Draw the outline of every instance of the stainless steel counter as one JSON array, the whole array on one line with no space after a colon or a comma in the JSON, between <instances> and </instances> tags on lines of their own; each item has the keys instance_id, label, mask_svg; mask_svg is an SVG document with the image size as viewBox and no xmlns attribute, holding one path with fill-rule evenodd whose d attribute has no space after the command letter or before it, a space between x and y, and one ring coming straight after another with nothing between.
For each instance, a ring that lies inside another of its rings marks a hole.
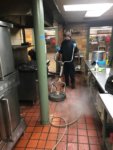
<instances>
[{"instance_id":1,"label":"stainless steel counter","mask_svg":"<svg viewBox=\"0 0 113 150\"><path fill-rule=\"evenodd\" d=\"M101 121L102 121L102 132L103 144L102 146L107 148L107 150L113 150L113 144L109 142L110 137L110 133L112 133L113 131L113 107L112 109L113 105L113 95L108 93L107 92L105 89L105 85L106 81L109 76L110 75L113 74L113 70L112 68L109 75L106 72L106 68L100 72L98 71L94 71L94 67L95 66L91 65L91 61L86 61L85 63L89 73L90 71L92 76L93 74L93 76L97 82L100 86L104 93L101 93L97 92L98 94L99 95L95 97L96 108L98 116L99 116ZM89 82L93 82L92 80Z\"/></svg>"},{"instance_id":2,"label":"stainless steel counter","mask_svg":"<svg viewBox=\"0 0 113 150\"><path fill-rule=\"evenodd\" d=\"M100 94L101 99L107 111L113 120L113 95L109 94Z\"/></svg>"},{"instance_id":3,"label":"stainless steel counter","mask_svg":"<svg viewBox=\"0 0 113 150\"><path fill-rule=\"evenodd\" d=\"M107 91L105 89L105 85L106 81L109 76L110 75L106 74L106 68L100 72L98 71L94 71L94 69L93 71L94 67L95 66L91 65L91 61L86 61L86 64L89 70L93 75L100 86L105 93L107 93ZM110 74L113 74L113 71L112 68Z\"/></svg>"},{"instance_id":4,"label":"stainless steel counter","mask_svg":"<svg viewBox=\"0 0 113 150\"><path fill-rule=\"evenodd\" d=\"M103 146L106 147L107 150L113 150L113 143L109 141L112 141L112 137L111 135L113 132L113 107L112 109L113 103L113 95L109 94L99 94L100 97L104 107L103 118L103 127L102 132L103 142Z\"/></svg>"}]
</instances>

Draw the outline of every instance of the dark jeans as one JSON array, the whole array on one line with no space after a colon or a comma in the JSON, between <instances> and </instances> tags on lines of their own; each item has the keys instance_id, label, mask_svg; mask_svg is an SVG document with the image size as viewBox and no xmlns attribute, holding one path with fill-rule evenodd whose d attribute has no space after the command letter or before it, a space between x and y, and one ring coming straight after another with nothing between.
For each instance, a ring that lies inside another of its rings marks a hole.
<instances>
[{"instance_id":1,"label":"dark jeans","mask_svg":"<svg viewBox=\"0 0 113 150\"><path fill-rule=\"evenodd\" d=\"M65 63L64 66L64 72L65 82L67 86L69 85L69 81L71 81L71 84L75 84L75 74L74 63L72 62L68 63Z\"/></svg>"}]
</instances>

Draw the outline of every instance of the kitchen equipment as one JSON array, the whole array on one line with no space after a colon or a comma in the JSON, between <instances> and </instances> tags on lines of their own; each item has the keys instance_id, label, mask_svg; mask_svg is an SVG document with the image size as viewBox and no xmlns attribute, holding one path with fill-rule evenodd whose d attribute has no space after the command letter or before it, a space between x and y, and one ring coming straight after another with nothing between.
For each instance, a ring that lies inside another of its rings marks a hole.
<instances>
[{"instance_id":1,"label":"kitchen equipment","mask_svg":"<svg viewBox=\"0 0 113 150\"><path fill-rule=\"evenodd\" d=\"M61 67L60 70L59 76L57 80L53 82L52 82L51 86L51 90L49 94L49 100L51 101L60 102L64 100L65 100L66 96L65 89L66 85L65 82L62 81L62 78L64 66L65 63L69 63L73 61L75 49L76 47L76 43L73 44L73 49L71 59L66 61L67 60L63 61L58 61L57 59L59 55L58 51L55 56L55 61L59 62Z\"/></svg>"},{"instance_id":2,"label":"kitchen equipment","mask_svg":"<svg viewBox=\"0 0 113 150\"><path fill-rule=\"evenodd\" d=\"M20 117L20 113L18 99L17 86L19 83L18 77L18 73L16 72L13 73L4 78L4 80L0 81L0 150L12 150L13 147L17 141L23 133L26 127L25 123L23 118Z\"/></svg>"},{"instance_id":3,"label":"kitchen equipment","mask_svg":"<svg viewBox=\"0 0 113 150\"><path fill-rule=\"evenodd\" d=\"M12 150L12 149L17 141L25 130L26 126L24 119L21 118L19 109L18 96L17 91L17 87L19 83L18 73L15 71L13 58L13 54L11 44L10 32L10 28L13 25L0 21L0 150Z\"/></svg>"},{"instance_id":4,"label":"kitchen equipment","mask_svg":"<svg viewBox=\"0 0 113 150\"><path fill-rule=\"evenodd\" d=\"M106 61L105 60L101 60L100 62L100 59L97 63L99 67L105 67L106 65Z\"/></svg>"},{"instance_id":5,"label":"kitchen equipment","mask_svg":"<svg viewBox=\"0 0 113 150\"><path fill-rule=\"evenodd\" d=\"M15 71L13 58L13 54L11 44L10 33L10 29L12 26L13 25L0 21L0 79L2 79L6 76L14 71Z\"/></svg>"},{"instance_id":6,"label":"kitchen equipment","mask_svg":"<svg viewBox=\"0 0 113 150\"><path fill-rule=\"evenodd\" d=\"M92 62L101 61L104 59L105 51L93 51L92 54Z\"/></svg>"}]
</instances>

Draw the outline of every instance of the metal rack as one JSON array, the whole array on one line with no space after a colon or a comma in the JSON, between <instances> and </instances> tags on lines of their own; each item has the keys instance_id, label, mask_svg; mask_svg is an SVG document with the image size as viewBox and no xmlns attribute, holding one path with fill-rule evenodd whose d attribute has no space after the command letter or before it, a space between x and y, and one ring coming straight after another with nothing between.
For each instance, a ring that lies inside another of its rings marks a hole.
<instances>
[{"instance_id":1,"label":"metal rack","mask_svg":"<svg viewBox=\"0 0 113 150\"><path fill-rule=\"evenodd\" d=\"M83 67L83 64L82 66L84 56L81 54L79 55L75 55L74 61L75 63L75 72L82 71Z\"/></svg>"}]
</instances>

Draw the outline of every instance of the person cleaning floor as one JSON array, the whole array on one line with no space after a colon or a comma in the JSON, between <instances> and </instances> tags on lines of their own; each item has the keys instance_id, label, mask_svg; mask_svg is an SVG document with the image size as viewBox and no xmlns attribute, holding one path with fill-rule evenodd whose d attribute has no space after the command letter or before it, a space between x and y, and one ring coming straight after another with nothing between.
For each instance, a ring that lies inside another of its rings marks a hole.
<instances>
[{"instance_id":1,"label":"person cleaning floor","mask_svg":"<svg viewBox=\"0 0 113 150\"><path fill-rule=\"evenodd\" d=\"M62 43L61 42L61 47L59 51L59 54L61 54L62 60L63 62L68 61L70 61L72 57L73 53L73 47L74 49L74 54L79 52L79 50L76 45L76 43L71 37L71 32L67 31L65 34L65 37ZM75 87L75 69L74 65L75 67L74 60L74 56L72 60L73 61L64 64L64 75L66 86L70 86L70 82L71 84L71 88L74 89Z\"/></svg>"}]
</instances>

